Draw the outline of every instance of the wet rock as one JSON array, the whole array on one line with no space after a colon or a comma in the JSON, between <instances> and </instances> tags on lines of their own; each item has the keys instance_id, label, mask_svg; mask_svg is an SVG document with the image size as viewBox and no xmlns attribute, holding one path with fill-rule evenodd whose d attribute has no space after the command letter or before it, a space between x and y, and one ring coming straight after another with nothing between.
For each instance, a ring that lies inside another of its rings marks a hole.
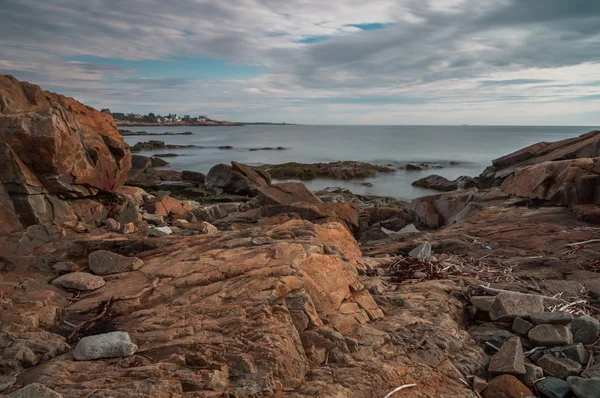
<instances>
[{"instance_id":1,"label":"wet rock","mask_svg":"<svg viewBox=\"0 0 600 398\"><path fill-rule=\"evenodd\" d=\"M458 185L457 182L448 180L444 177L437 175L430 175L413 182L411 185L419 187L432 189L440 191L453 191L458 189Z\"/></svg>"},{"instance_id":2,"label":"wet rock","mask_svg":"<svg viewBox=\"0 0 600 398\"><path fill-rule=\"evenodd\" d=\"M481 311L488 312L490 308L492 303L495 299L495 297L491 296L472 296L470 299L471 304Z\"/></svg>"},{"instance_id":3,"label":"wet rock","mask_svg":"<svg viewBox=\"0 0 600 398\"><path fill-rule=\"evenodd\" d=\"M106 358L125 357L133 355L137 350L138 346L131 342L128 333L118 331L104 334L83 337L78 343L73 353L74 360L82 361Z\"/></svg>"},{"instance_id":4,"label":"wet rock","mask_svg":"<svg viewBox=\"0 0 600 398\"><path fill-rule=\"evenodd\" d=\"M543 369L536 365L527 362L524 363L525 370L525 374L518 377L525 385L529 387L533 387L535 382L543 377Z\"/></svg>"},{"instance_id":5,"label":"wet rock","mask_svg":"<svg viewBox=\"0 0 600 398\"><path fill-rule=\"evenodd\" d=\"M431 246L429 242L424 242L411 251L409 252L409 256L413 258L424 259L431 257L432 253Z\"/></svg>"},{"instance_id":6,"label":"wet rock","mask_svg":"<svg viewBox=\"0 0 600 398\"><path fill-rule=\"evenodd\" d=\"M512 321L517 317L522 317L527 318L531 313L543 312L544 308L542 296L507 292L502 292L497 295L490 308L489 314L492 321Z\"/></svg>"},{"instance_id":7,"label":"wet rock","mask_svg":"<svg viewBox=\"0 0 600 398\"><path fill-rule=\"evenodd\" d=\"M489 373L504 374L512 374L516 375L525 374L526 370L524 364L524 358L522 345L519 338L512 338L503 344L498 352L491 358L488 370Z\"/></svg>"},{"instance_id":8,"label":"wet rock","mask_svg":"<svg viewBox=\"0 0 600 398\"><path fill-rule=\"evenodd\" d=\"M531 314L529 318L534 325L551 324L567 325L571 323L573 319L573 315L570 313L561 311L559 312L544 312Z\"/></svg>"},{"instance_id":9,"label":"wet rock","mask_svg":"<svg viewBox=\"0 0 600 398\"><path fill-rule=\"evenodd\" d=\"M17 379L15 376L10 375L6 375L4 376L0 376L0 393L1 393L7 390L11 387L16 383Z\"/></svg>"},{"instance_id":10,"label":"wet rock","mask_svg":"<svg viewBox=\"0 0 600 398\"><path fill-rule=\"evenodd\" d=\"M523 336L527 336L530 330L534 328L534 325L526 320L523 319L523 318L517 317L513 320L512 329L515 333L517 333Z\"/></svg>"},{"instance_id":11,"label":"wet rock","mask_svg":"<svg viewBox=\"0 0 600 398\"><path fill-rule=\"evenodd\" d=\"M572 376L567 378L567 382L570 387L577 398L600 398L600 379L597 378L593 379L589 379L578 377Z\"/></svg>"},{"instance_id":12,"label":"wet rock","mask_svg":"<svg viewBox=\"0 0 600 398\"><path fill-rule=\"evenodd\" d=\"M307 164L292 162L274 165L265 165L260 168L267 171L273 178L282 179L298 179L302 180L318 178L348 179L359 178L372 177L381 172L395 172L393 168L366 163L353 161L340 161L336 162Z\"/></svg>"},{"instance_id":13,"label":"wet rock","mask_svg":"<svg viewBox=\"0 0 600 398\"><path fill-rule=\"evenodd\" d=\"M62 287L66 289L78 290L83 291L89 291L98 289L105 285L105 282L103 278L99 276L84 272L75 272L63 275L53 280L52 283L53 285Z\"/></svg>"},{"instance_id":14,"label":"wet rock","mask_svg":"<svg viewBox=\"0 0 600 398\"><path fill-rule=\"evenodd\" d=\"M570 359L562 358L557 358L551 355L546 354L538 360L537 365L543 369L545 373L561 379L565 379L570 376L574 376L578 375L582 368L581 364L578 363Z\"/></svg>"},{"instance_id":15,"label":"wet rock","mask_svg":"<svg viewBox=\"0 0 600 398\"><path fill-rule=\"evenodd\" d=\"M142 260L136 257L126 257L118 254L103 250L99 250L91 253L88 257L89 267L94 274L99 275L105 275L125 272L134 271L142 267L144 264Z\"/></svg>"},{"instance_id":16,"label":"wet rock","mask_svg":"<svg viewBox=\"0 0 600 398\"><path fill-rule=\"evenodd\" d=\"M567 381L554 377L549 376L544 378L535 384L537 389L544 397L551 398L567 398L571 392L571 388L567 382Z\"/></svg>"},{"instance_id":17,"label":"wet rock","mask_svg":"<svg viewBox=\"0 0 600 398\"><path fill-rule=\"evenodd\" d=\"M550 349L544 350L543 353L552 355L558 358L567 358L575 361L583 365L586 365L589 359L589 353L581 343L573 344L562 346L555 347Z\"/></svg>"},{"instance_id":18,"label":"wet rock","mask_svg":"<svg viewBox=\"0 0 600 398\"><path fill-rule=\"evenodd\" d=\"M491 380L488 384L487 388L482 392L481 396L484 398L521 398L534 396L533 392L522 383L513 375L500 375Z\"/></svg>"},{"instance_id":19,"label":"wet rock","mask_svg":"<svg viewBox=\"0 0 600 398\"><path fill-rule=\"evenodd\" d=\"M573 337L568 327L563 325L539 325L533 328L528 334L528 338L534 345L539 346L551 347L565 345L573 343Z\"/></svg>"},{"instance_id":20,"label":"wet rock","mask_svg":"<svg viewBox=\"0 0 600 398\"><path fill-rule=\"evenodd\" d=\"M171 235L173 232L171 228L167 226L162 226L164 227L156 227L151 229L147 234L148 237L159 237L164 236Z\"/></svg>"},{"instance_id":21,"label":"wet rock","mask_svg":"<svg viewBox=\"0 0 600 398\"><path fill-rule=\"evenodd\" d=\"M575 318L571 325L571 329L573 336L573 341L577 343L582 343L587 345L595 343L598 338L600 330L600 323L595 319L588 316L583 315Z\"/></svg>"},{"instance_id":22,"label":"wet rock","mask_svg":"<svg viewBox=\"0 0 600 398\"><path fill-rule=\"evenodd\" d=\"M62 395L47 387L41 384L37 383L32 383L10 394L7 398L62 398Z\"/></svg>"}]
</instances>

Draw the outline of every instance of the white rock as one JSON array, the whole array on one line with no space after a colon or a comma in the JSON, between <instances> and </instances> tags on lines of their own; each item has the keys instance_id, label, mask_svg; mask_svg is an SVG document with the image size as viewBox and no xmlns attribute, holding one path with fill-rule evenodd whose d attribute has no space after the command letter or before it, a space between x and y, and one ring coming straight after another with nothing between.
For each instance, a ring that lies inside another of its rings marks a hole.
<instances>
[{"instance_id":1,"label":"white rock","mask_svg":"<svg viewBox=\"0 0 600 398\"><path fill-rule=\"evenodd\" d=\"M163 226L165 227L157 227L152 229L148 232L147 236L151 237L155 237L166 236L172 234L173 232L171 228L167 226Z\"/></svg>"},{"instance_id":2,"label":"white rock","mask_svg":"<svg viewBox=\"0 0 600 398\"><path fill-rule=\"evenodd\" d=\"M409 253L409 256L413 258L424 259L431 257L432 253L431 246L428 242L424 242Z\"/></svg>"},{"instance_id":3,"label":"white rock","mask_svg":"<svg viewBox=\"0 0 600 398\"><path fill-rule=\"evenodd\" d=\"M84 337L78 343L73 353L74 359L80 361L106 358L125 357L133 355L137 350L138 346L131 342L128 333L118 331L97 335Z\"/></svg>"}]
</instances>

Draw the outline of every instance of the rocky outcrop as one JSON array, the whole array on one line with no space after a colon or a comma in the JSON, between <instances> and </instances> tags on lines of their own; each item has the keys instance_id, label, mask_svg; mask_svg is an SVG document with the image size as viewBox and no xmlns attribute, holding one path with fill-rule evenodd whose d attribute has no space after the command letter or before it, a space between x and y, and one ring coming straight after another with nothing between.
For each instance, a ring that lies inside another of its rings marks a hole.
<instances>
[{"instance_id":1,"label":"rocky outcrop","mask_svg":"<svg viewBox=\"0 0 600 398\"><path fill-rule=\"evenodd\" d=\"M291 182L292 183L280 183L267 186L259 187L257 197L259 205L274 205L289 204L299 202L311 203L316 204L323 202L309 190L304 184Z\"/></svg>"},{"instance_id":2,"label":"rocky outcrop","mask_svg":"<svg viewBox=\"0 0 600 398\"><path fill-rule=\"evenodd\" d=\"M250 167L246 165L235 162L231 162L231 166L220 164L213 167L206 176L205 181L206 188L214 190L219 194L224 193L237 195L256 196L258 187L267 187L271 182L271 176L266 172L262 170Z\"/></svg>"},{"instance_id":3,"label":"rocky outcrop","mask_svg":"<svg viewBox=\"0 0 600 398\"><path fill-rule=\"evenodd\" d=\"M427 188L436 190L441 191L453 191L458 189L458 183L454 181L449 180L444 177L437 175L431 175L413 182L412 185L423 188Z\"/></svg>"},{"instance_id":4,"label":"rocky outcrop","mask_svg":"<svg viewBox=\"0 0 600 398\"><path fill-rule=\"evenodd\" d=\"M393 168L361 162L351 161L337 161L339 162L307 164L292 162L274 165L264 165L261 168L267 171L273 178L282 179L299 179L304 180L308 179L321 178L348 179L371 177L381 172L395 172Z\"/></svg>"},{"instance_id":5,"label":"rocky outcrop","mask_svg":"<svg viewBox=\"0 0 600 398\"><path fill-rule=\"evenodd\" d=\"M65 199L90 198L104 192L114 192L122 186L131 164L130 154L111 117L64 96L44 91L40 87L18 80L11 76L0 76L0 162L3 166L0 170L0 180L3 186L0 190L1 209L0 217L10 220L19 219L14 228L3 228L3 233L38 223L78 221L78 215Z\"/></svg>"}]
</instances>

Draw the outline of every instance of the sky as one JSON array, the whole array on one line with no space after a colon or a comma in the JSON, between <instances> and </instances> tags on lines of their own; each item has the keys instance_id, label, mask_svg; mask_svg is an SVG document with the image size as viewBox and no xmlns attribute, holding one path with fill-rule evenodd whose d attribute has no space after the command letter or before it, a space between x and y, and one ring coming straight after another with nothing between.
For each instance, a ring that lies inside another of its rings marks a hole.
<instances>
[{"instance_id":1,"label":"sky","mask_svg":"<svg viewBox=\"0 0 600 398\"><path fill-rule=\"evenodd\" d=\"M308 124L407 124L600 125L600 0L217 0L1 0L0 5L0 71L74 98L91 106L118 112L205 115L221 120L288 122Z\"/></svg>"}]
</instances>

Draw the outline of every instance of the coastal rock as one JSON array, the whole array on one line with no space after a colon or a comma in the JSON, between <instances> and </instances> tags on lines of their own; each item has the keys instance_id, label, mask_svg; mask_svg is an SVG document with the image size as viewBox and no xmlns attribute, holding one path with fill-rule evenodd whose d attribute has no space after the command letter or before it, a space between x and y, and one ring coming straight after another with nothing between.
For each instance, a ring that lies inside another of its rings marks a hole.
<instances>
[{"instance_id":1,"label":"coastal rock","mask_svg":"<svg viewBox=\"0 0 600 398\"><path fill-rule=\"evenodd\" d=\"M582 365L570 359L562 358L558 358L551 355L544 355L538 360L537 365L543 369L545 373L561 379L565 379L570 376L574 376L578 375L582 368Z\"/></svg>"},{"instance_id":2,"label":"coastal rock","mask_svg":"<svg viewBox=\"0 0 600 398\"><path fill-rule=\"evenodd\" d=\"M149 224L157 226L163 226L165 225L165 221L163 215L158 214L144 213L142 216L143 221L147 222Z\"/></svg>"},{"instance_id":3,"label":"coastal rock","mask_svg":"<svg viewBox=\"0 0 600 398\"><path fill-rule=\"evenodd\" d=\"M252 168L248 166L234 162L233 161L231 166L220 164L213 167L206 176L205 185L208 189L212 189L219 193L224 193L249 196L256 196L258 187L268 186L270 183L270 176L261 170Z\"/></svg>"},{"instance_id":4,"label":"coastal rock","mask_svg":"<svg viewBox=\"0 0 600 398\"><path fill-rule=\"evenodd\" d=\"M396 171L393 168L366 163L353 161L337 161L339 162L306 164L293 162L274 165L265 165L260 168L265 170L270 174L272 178L281 179L297 179L304 180L318 178L349 179L372 177L379 173L387 173Z\"/></svg>"},{"instance_id":5,"label":"coastal rock","mask_svg":"<svg viewBox=\"0 0 600 398\"><path fill-rule=\"evenodd\" d=\"M573 342L578 343L587 344L594 344L598 338L600 331L600 322L595 319L585 315L580 315L582 316L575 317L571 325L571 329L573 336Z\"/></svg>"},{"instance_id":6,"label":"coastal rock","mask_svg":"<svg viewBox=\"0 0 600 398\"><path fill-rule=\"evenodd\" d=\"M120 224L115 220L112 218L108 218L107 220L106 218L105 224L108 231L114 232L118 232L120 228Z\"/></svg>"},{"instance_id":7,"label":"coastal rock","mask_svg":"<svg viewBox=\"0 0 600 398\"><path fill-rule=\"evenodd\" d=\"M570 387L577 398L596 398L600 397L600 379L589 379L573 376L567 378L567 382Z\"/></svg>"},{"instance_id":8,"label":"coastal rock","mask_svg":"<svg viewBox=\"0 0 600 398\"><path fill-rule=\"evenodd\" d=\"M490 373L503 374L524 375L526 371L524 364L523 348L519 338L512 338L503 344L498 352L491 358L488 370Z\"/></svg>"},{"instance_id":9,"label":"coastal rock","mask_svg":"<svg viewBox=\"0 0 600 398\"><path fill-rule=\"evenodd\" d=\"M41 384L37 383L32 383L10 394L7 398L63 398L63 395L62 395L47 387Z\"/></svg>"},{"instance_id":10,"label":"coastal rock","mask_svg":"<svg viewBox=\"0 0 600 398\"><path fill-rule=\"evenodd\" d=\"M125 357L133 355L137 350L138 346L131 342L128 333L117 331L98 335L83 337L78 343L73 353L73 358L78 361L85 361L97 359L121 357Z\"/></svg>"},{"instance_id":11,"label":"coastal rock","mask_svg":"<svg viewBox=\"0 0 600 398\"><path fill-rule=\"evenodd\" d=\"M173 231L170 227L166 226L161 226L163 227L155 227L149 230L147 234L148 237L160 237L170 235L174 232Z\"/></svg>"},{"instance_id":12,"label":"coastal rock","mask_svg":"<svg viewBox=\"0 0 600 398\"><path fill-rule=\"evenodd\" d=\"M548 324L569 325L573 320L573 315L570 313L562 311L555 312L548 312L534 313L529 316L530 321L535 325Z\"/></svg>"},{"instance_id":13,"label":"coastal rock","mask_svg":"<svg viewBox=\"0 0 600 398\"><path fill-rule=\"evenodd\" d=\"M521 381L528 387L533 387L536 381L543 378L543 369L536 365L527 362L524 363L525 370L525 374L519 376L520 381Z\"/></svg>"},{"instance_id":14,"label":"coastal rock","mask_svg":"<svg viewBox=\"0 0 600 398\"><path fill-rule=\"evenodd\" d=\"M431 246L429 242L424 242L417 247L413 249L413 250L409 252L409 257L420 259L424 259L428 258L432 256L432 251Z\"/></svg>"},{"instance_id":15,"label":"coastal rock","mask_svg":"<svg viewBox=\"0 0 600 398\"><path fill-rule=\"evenodd\" d=\"M489 315L492 321L512 321L517 317L528 317L528 315L532 313L543 312L544 308L542 296L532 295L518 293L502 292L497 295L496 298L490 307Z\"/></svg>"},{"instance_id":16,"label":"coastal rock","mask_svg":"<svg viewBox=\"0 0 600 398\"><path fill-rule=\"evenodd\" d=\"M534 325L526 320L523 319L523 318L517 317L513 320L512 329L515 333L517 333L523 336L527 336L530 330L534 328Z\"/></svg>"},{"instance_id":17,"label":"coastal rock","mask_svg":"<svg viewBox=\"0 0 600 398\"><path fill-rule=\"evenodd\" d=\"M98 289L105 285L105 281L102 277L83 272L74 272L67 274L63 275L53 280L52 283L53 285L62 287L66 289L78 290L83 291L90 291Z\"/></svg>"},{"instance_id":18,"label":"coastal rock","mask_svg":"<svg viewBox=\"0 0 600 398\"><path fill-rule=\"evenodd\" d=\"M554 325L543 324L534 327L528 334L528 339L537 346L542 346L551 347L565 345L573 343L573 337L569 327L562 325Z\"/></svg>"},{"instance_id":19,"label":"coastal rock","mask_svg":"<svg viewBox=\"0 0 600 398\"><path fill-rule=\"evenodd\" d=\"M18 81L13 76L0 76L0 112L0 162L4 165L0 170L0 178L4 187L0 192L0 199L6 201L5 189L14 206L7 206L0 214L2 218L12 217L14 208L22 225L27 226L43 222L76 220L68 202L61 198L93 197L100 191L113 192L123 185L131 164L130 154L111 117L69 98L41 90L38 86Z\"/></svg>"},{"instance_id":20,"label":"coastal rock","mask_svg":"<svg viewBox=\"0 0 600 398\"><path fill-rule=\"evenodd\" d=\"M556 347L549 349L543 351L543 354L547 354L552 355L558 358L565 358L573 360L583 365L587 365L589 358L589 354L582 343L572 344L561 346Z\"/></svg>"},{"instance_id":21,"label":"coastal rock","mask_svg":"<svg viewBox=\"0 0 600 398\"><path fill-rule=\"evenodd\" d=\"M495 297L491 296L471 296L470 299L471 304L476 307L479 311L489 312L491 305L495 299Z\"/></svg>"},{"instance_id":22,"label":"coastal rock","mask_svg":"<svg viewBox=\"0 0 600 398\"><path fill-rule=\"evenodd\" d=\"M412 185L423 188L427 188L436 190L441 191L453 191L458 189L458 185L457 182L448 180L444 177L437 175L431 175L413 182Z\"/></svg>"},{"instance_id":23,"label":"coastal rock","mask_svg":"<svg viewBox=\"0 0 600 398\"><path fill-rule=\"evenodd\" d=\"M257 189L258 193L257 198L261 206L262 205L274 205L289 204L298 202L315 203L322 203L322 201L316 196L302 183L288 182L290 183L280 183L269 186L260 187Z\"/></svg>"},{"instance_id":24,"label":"coastal rock","mask_svg":"<svg viewBox=\"0 0 600 398\"><path fill-rule=\"evenodd\" d=\"M178 219L186 219L186 217L200 207L199 203L191 201L181 201L170 196L158 196L146 202L141 208L151 214L162 216L163 218ZM141 217L144 218L145 214Z\"/></svg>"},{"instance_id":25,"label":"coastal rock","mask_svg":"<svg viewBox=\"0 0 600 398\"><path fill-rule=\"evenodd\" d=\"M571 392L571 388L568 382L559 378L549 376L544 378L535 384L536 389L545 397L552 398L567 398Z\"/></svg>"},{"instance_id":26,"label":"coastal rock","mask_svg":"<svg viewBox=\"0 0 600 398\"><path fill-rule=\"evenodd\" d=\"M125 272L134 271L140 268L144 265L143 261L136 257L126 257L118 254L103 250L99 250L91 253L88 257L89 268L95 275L105 275Z\"/></svg>"},{"instance_id":27,"label":"coastal rock","mask_svg":"<svg viewBox=\"0 0 600 398\"><path fill-rule=\"evenodd\" d=\"M206 176L202 173L191 171L184 170L181 174L181 179L185 181L190 181L202 184L204 184Z\"/></svg>"},{"instance_id":28,"label":"coastal rock","mask_svg":"<svg viewBox=\"0 0 600 398\"><path fill-rule=\"evenodd\" d=\"M496 377L489 382L487 388L480 394L484 398L521 398L534 396L533 392L519 381L514 375L501 375Z\"/></svg>"}]
</instances>

